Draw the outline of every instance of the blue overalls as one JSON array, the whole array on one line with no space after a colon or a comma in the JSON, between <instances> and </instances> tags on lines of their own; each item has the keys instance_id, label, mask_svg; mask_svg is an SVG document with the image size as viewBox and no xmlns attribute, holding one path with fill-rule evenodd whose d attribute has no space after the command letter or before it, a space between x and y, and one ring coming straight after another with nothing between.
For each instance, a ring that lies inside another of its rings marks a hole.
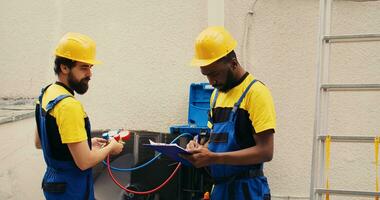
<instances>
[{"instance_id":1,"label":"blue overalls","mask_svg":"<svg viewBox=\"0 0 380 200\"><path fill-rule=\"evenodd\" d=\"M35 116L39 122L39 132L41 144L45 161L47 165L47 169L43 178L42 187L46 200L93 200L94 196L92 170L88 169L83 171L77 167L74 161L62 161L54 159L51 154L51 150L46 129L46 116L50 110L52 110L56 104L60 102L63 98L72 97L69 95L61 95L48 103L45 110L41 107L43 95L47 87L43 89L39 98L40 103L39 110L39 116ZM88 118L86 119L86 129L88 138L91 138L90 133L91 130ZM91 150L91 139L89 139L88 142Z\"/></svg>"},{"instance_id":2,"label":"blue overalls","mask_svg":"<svg viewBox=\"0 0 380 200\"><path fill-rule=\"evenodd\" d=\"M263 169L263 164L241 166L235 165L211 165L210 167L212 176L215 182L214 188L211 194L211 200L270 200L270 192L266 177L263 174L262 167ZM208 149L213 152L228 152L241 150L236 141L235 126L237 111L242 101L251 87L257 80L253 80L248 86L234 106L230 113L228 121L216 123L213 122L213 126L210 137L210 141L208 145ZM216 90L211 109L215 107L216 102L218 95L218 90Z\"/></svg>"}]
</instances>

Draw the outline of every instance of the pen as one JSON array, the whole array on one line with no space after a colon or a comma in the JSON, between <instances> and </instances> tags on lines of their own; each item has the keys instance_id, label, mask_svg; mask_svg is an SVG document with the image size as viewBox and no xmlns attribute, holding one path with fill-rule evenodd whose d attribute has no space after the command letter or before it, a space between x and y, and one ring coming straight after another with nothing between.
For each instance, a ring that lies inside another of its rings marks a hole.
<instances>
[{"instance_id":1,"label":"pen","mask_svg":"<svg viewBox=\"0 0 380 200\"><path fill-rule=\"evenodd\" d=\"M193 140L197 142L198 144L199 142L199 135L198 134L194 136Z\"/></svg>"}]
</instances>

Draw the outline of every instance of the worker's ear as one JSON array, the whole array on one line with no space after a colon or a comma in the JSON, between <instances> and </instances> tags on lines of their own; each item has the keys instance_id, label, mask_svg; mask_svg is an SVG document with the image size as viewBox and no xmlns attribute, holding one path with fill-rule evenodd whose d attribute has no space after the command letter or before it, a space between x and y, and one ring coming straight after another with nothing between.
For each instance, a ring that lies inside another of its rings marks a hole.
<instances>
[{"instance_id":1,"label":"worker's ear","mask_svg":"<svg viewBox=\"0 0 380 200\"><path fill-rule=\"evenodd\" d=\"M61 72L64 74L68 74L69 73L69 69L66 65L62 64L60 64Z\"/></svg>"},{"instance_id":2,"label":"worker's ear","mask_svg":"<svg viewBox=\"0 0 380 200\"><path fill-rule=\"evenodd\" d=\"M231 67L234 71L238 66L238 62L236 58L233 58L231 61Z\"/></svg>"}]
</instances>

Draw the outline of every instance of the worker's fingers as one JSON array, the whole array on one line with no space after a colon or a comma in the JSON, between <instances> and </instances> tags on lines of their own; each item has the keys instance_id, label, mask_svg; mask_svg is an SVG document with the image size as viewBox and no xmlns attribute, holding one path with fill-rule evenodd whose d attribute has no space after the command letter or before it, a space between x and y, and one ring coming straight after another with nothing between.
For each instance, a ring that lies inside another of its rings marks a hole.
<instances>
[{"instance_id":1,"label":"worker's fingers","mask_svg":"<svg viewBox=\"0 0 380 200\"><path fill-rule=\"evenodd\" d=\"M109 145L111 145L111 150L110 154L112 155L116 155L120 153L121 152L122 152L124 145L120 143L113 139L111 140Z\"/></svg>"},{"instance_id":2,"label":"worker's fingers","mask_svg":"<svg viewBox=\"0 0 380 200\"><path fill-rule=\"evenodd\" d=\"M193 166L197 168L205 166L203 159L203 155L199 153L195 153L190 155L180 154L179 156L187 160L191 163L192 163ZM193 151L196 152L198 151Z\"/></svg>"},{"instance_id":3,"label":"worker's fingers","mask_svg":"<svg viewBox=\"0 0 380 200\"><path fill-rule=\"evenodd\" d=\"M119 143L113 138L110 138L108 141L107 145L111 145L111 146L115 144L115 143Z\"/></svg>"},{"instance_id":4,"label":"worker's fingers","mask_svg":"<svg viewBox=\"0 0 380 200\"><path fill-rule=\"evenodd\" d=\"M201 153L202 152L201 147L199 147L192 149L188 150L189 153L194 154Z\"/></svg>"},{"instance_id":5,"label":"worker's fingers","mask_svg":"<svg viewBox=\"0 0 380 200\"><path fill-rule=\"evenodd\" d=\"M95 137L94 138L93 136L92 141L100 142L98 143L103 143L107 142L107 140L103 138Z\"/></svg>"},{"instance_id":6,"label":"worker's fingers","mask_svg":"<svg viewBox=\"0 0 380 200\"><path fill-rule=\"evenodd\" d=\"M102 143L100 144L107 143L107 140L102 138L97 138L97 142Z\"/></svg>"},{"instance_id":7,"label":"worker's fingers","mask_svg":"<svg viewBox=\"0 0 380 200\"><path fill-rule=\"evenodd\" d=\"M178 156L187 160L191 162L194 162L194 159L192 155L180 154L178 154Z\"/></svg>"},{"instance_id":8,"label":"worker's fingers","mask_svg":"<svg viewBox=\"0 0 380 200\"><path fill-rule=\"evenodd\" d=\"M196 149L200 146L196 141L192 140L187 144L186 148L187 150L191 150Z\"/></svg>"}]
</instances>

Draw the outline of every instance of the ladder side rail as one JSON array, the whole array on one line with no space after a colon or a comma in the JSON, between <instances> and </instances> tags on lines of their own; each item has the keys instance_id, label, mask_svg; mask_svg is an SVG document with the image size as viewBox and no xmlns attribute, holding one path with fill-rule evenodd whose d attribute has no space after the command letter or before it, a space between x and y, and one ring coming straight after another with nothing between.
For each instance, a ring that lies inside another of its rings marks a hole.
<instances>
[{"instance_id":1,"label":"ladder side rail","mask_svg":"<svg viewBox=\"0 0 380 200\"><path fill-rule=\"evenodd\" d=\"M323 172L323 168L320 164L324 159L323 146L320 141L317 140L318 135L320 135L321 127L324 125L321 119L324 114L322 108L326 106L324 106L324 102L325 98L322 97L323 90L321 90L321 86L323 82L325 82L326 76L325 74L329 71L325 69L326 61L326 56L329 56L329 48L326 48L327 45L323 39L324 35L330 32L331 8L332 0L320 0L320 19L319 26L317 58L317 68L316 101L315 114L314 125L312 157L311 175L310 194L310 199L315 199L317 194L315 192L315 188L323 182L317 177ZM317 198L320 199L321 197Z\"/></svg>"}]
</instances>

